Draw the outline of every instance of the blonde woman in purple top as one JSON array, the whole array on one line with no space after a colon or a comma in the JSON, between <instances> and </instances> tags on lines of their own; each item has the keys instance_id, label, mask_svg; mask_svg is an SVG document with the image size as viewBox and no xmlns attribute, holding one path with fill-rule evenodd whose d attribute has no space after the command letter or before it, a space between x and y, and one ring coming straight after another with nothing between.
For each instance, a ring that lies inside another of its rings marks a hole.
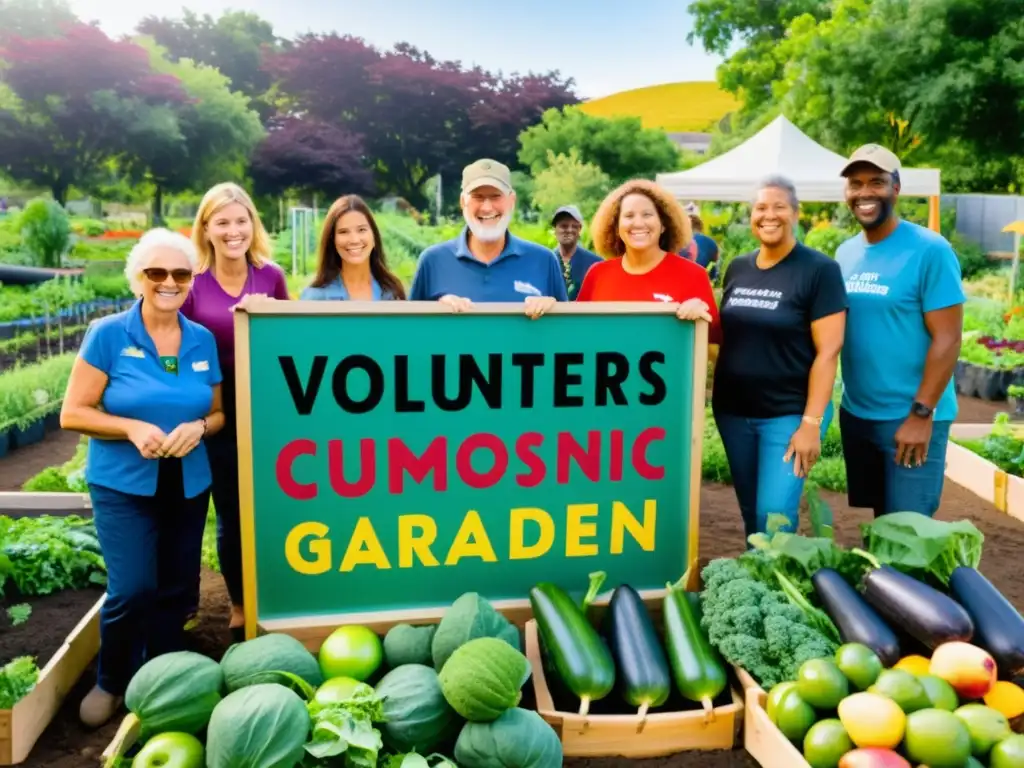
<instances>
[{"instance_id":1,"label":"blonde woman in purple top","mask_svg":"<svg viewBox=\"0 0 1024 768\"><path fill-rule=\"evenodd\" d=\"M198 271L192 288L181 311L185 316L211 330L216 341L223 378L222 390L225 426L207 445L213 479L212 495L217 519L217 548L221 571L232 603L229 626L235 640L241 640L244 624L239 516L238 463L235 423L234 323L233 309L246 295L260 295L281 300L289 299L284 271L272 261L270 240L250 196L234 183L222 183L211 188L202 200L193 225L192 238L199 255ZM197 583L194 608L198 609L198 587Z\"/></svg>"}]
</instances>

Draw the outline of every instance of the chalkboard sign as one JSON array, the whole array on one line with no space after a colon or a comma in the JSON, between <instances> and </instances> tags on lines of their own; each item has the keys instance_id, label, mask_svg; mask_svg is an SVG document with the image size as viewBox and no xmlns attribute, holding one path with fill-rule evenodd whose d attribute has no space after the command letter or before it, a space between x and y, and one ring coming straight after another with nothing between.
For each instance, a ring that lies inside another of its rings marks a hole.
<instances>
[{"instance_id":1,"label":"chalkboard sign","mask_svg":"<svg viewBox=\"0 0 1024 768\"><path fill-rule=\"evenodd\" d=\"M247 637L259 626L274 632L408 616L437 616L461 594L474 590L500 605L524 604L531 585L549 579L573 590L585 588L591 571L606 570L609 586L626 581L639 590L657 590L678 579L697 558L699 486L707 349L707 325L676 319L673 304L562 304L540 319L530 320L519 305L480 305L462 315L430 302L276 302L256 299L236 314L237 419Z\"/></svg>"}]
</instances>

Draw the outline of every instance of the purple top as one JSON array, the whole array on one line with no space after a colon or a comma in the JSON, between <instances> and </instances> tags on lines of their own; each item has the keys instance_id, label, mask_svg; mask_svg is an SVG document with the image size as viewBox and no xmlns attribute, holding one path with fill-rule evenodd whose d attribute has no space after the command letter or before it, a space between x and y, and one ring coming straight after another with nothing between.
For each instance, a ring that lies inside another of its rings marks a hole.
<instances>
[{"instance_id":1,"label":"purple top","mask_svg":"<svg viewBox=\"0 0 1024 768\"><path fill-rule=\"evenodd\" d=\"M223 289L210 270L196 275L192 288L181 308L181 312L188 318L210 330L215 338L220 364L223 370L232 371L234 363L234 319L231 307L235 305L247 294L263 294L279 300L289 300L285 275L282 269L275 264L268 263L261 267L249 267L250 272L242 291L238 296L232 296Z\"/></svg>"}]
</instances>

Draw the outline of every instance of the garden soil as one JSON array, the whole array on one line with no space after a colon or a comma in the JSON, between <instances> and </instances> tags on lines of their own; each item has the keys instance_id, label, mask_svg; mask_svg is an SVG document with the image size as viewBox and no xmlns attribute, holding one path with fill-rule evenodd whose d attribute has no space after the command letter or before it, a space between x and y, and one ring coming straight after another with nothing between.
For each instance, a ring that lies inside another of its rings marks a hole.
<instances>
[{"instance_id":1,"label":"garden soil","mask_svg":"<svg viewBox=\"0 0 1024 768\"><path fill-rule=\"evenodd\" d=\"M985 534L985 548L981 569L1019 610L1024 610L1024 580L1019 578L1019 559L1024 549L1024 525L1002 513L961 487L947 481L938 518L945 520L969 519ZM93 682L95 669L91 667L69 696L64 707L40 739L28 760L22 764L26 768L84 768L99 765L99 756L116 732L116 721L95 732L86 731L77 721L77 705ZM706 484L701 491L700 549L702 558L737 555L744 547L740 518L733 491L730 487ZM634 765L643 768L755 768L756 764L743 750L741 744L729 752L686 753L669 757L644 760L612 759L567 759L564 764L573 768L626 768ZM220 576L206 571L202 579L201 623L191 637L194 649L218 659L228 645L226 595ZM823 498L832 506L837 538L843 544L859 543L858 525L870 519L870 511L850 509L843 495L824 493ZM989 423L1001 405L967 402L970 410L962 408L961 421ZM0 482L17 485L6 472L8 459L0 460ZM47 464L56 463L65 459L52 458Z\"/></svg>"}]
</instances>

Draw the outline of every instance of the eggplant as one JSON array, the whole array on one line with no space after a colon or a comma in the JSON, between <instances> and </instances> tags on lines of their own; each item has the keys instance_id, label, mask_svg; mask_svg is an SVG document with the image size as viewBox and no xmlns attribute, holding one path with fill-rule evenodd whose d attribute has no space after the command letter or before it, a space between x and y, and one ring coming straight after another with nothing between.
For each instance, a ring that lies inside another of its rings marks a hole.
<instances>
[{"instance_id":1,"label":"eggplant","mask_svg":"<svg viewBox=\"0 0 1024 768\"><path fill-rule=\"evenodd\" d=\"M882 619L871 605L834 569L822 568L813 574L811 581L827 614L836 624L843 643L860 643L872 649L886 668L891 667L901 659L899 639L896 634Z\"/></svg>"},{"instance_id":2,"label":"eggplant","mask_svg":"<svg viewBox=\"0 0 1024 768\"><path fill-rule=\"evenodd\" d=\"M623 697L627 703L641 709L641 716L646 715L649 708L661 706L668 700L671 689L671 676L668 659L646 606L638 593L630 585L620 585L614 591L608 607L604 629L617 671L621 679Z\"/></svg>"},{"instance_id":3,"label":"eggplant","mask_svg":"<svg viewBox=\"0 0 1024 768\"><path fill-rule=\"evenodd\" d=\"M1000 591L996 589L986 577L974 568L962 566L952 572L949 583L952 595L966 610L973 621L975 629L975 643L989 652L997 663L1002 679L1011 679L1024 673L1024 619Z\"/></svg>"},{"instance_id":4,"label":"eggplant","mask_svg":"<svg viewBox=\"0 0 1024 768\"><path fill-rule=\"evenodd\" d=\"M876 609L889 624L900 627L910 636L921 643L929 650L933 650L943 643L954 641L970 642L974 632L974 625L968 612L949 596L888 565L880 565L875 569L867 572L862 579L863 594L867 603Z\"/></svg>"}]
</instances>

